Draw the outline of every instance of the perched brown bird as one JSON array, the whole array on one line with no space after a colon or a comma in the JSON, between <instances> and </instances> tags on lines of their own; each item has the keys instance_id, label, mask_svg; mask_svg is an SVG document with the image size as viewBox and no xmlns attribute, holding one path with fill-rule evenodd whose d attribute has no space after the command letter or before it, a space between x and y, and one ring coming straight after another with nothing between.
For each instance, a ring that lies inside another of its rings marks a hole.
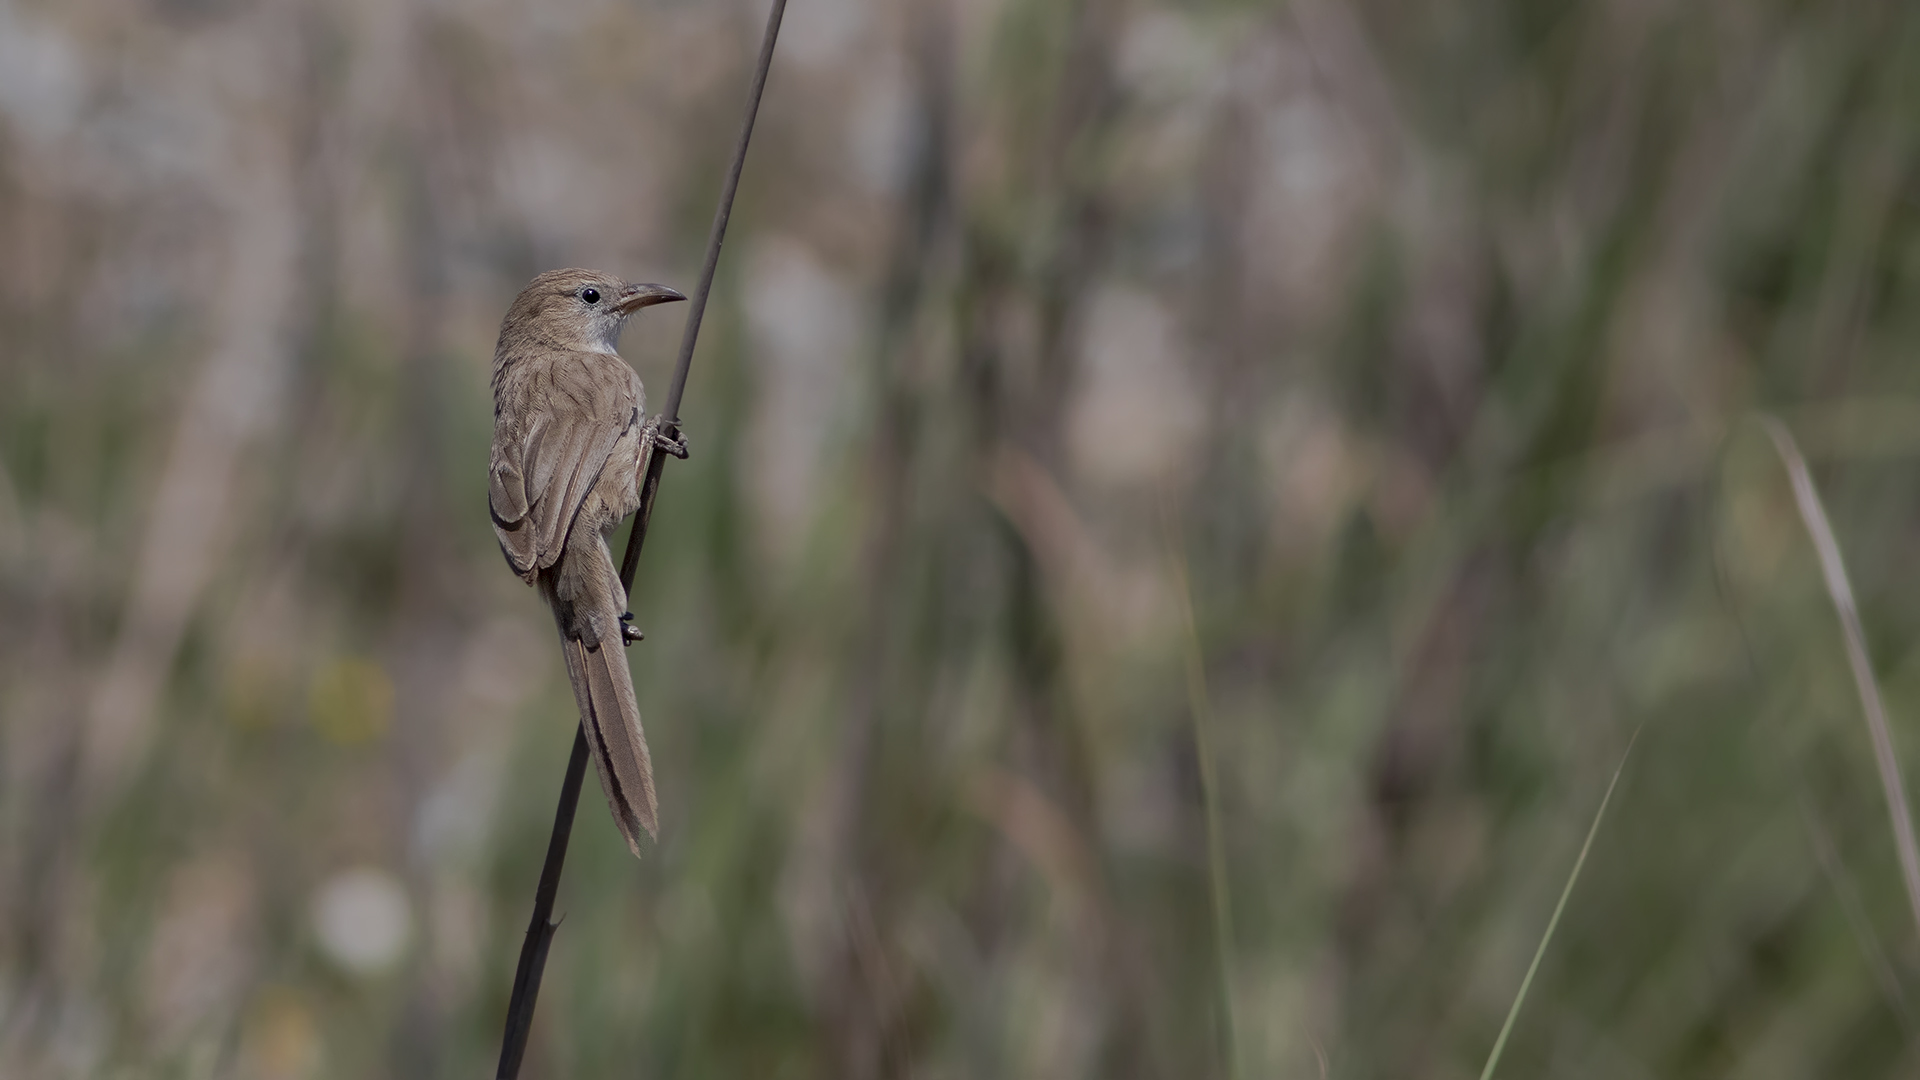
<instances>
[{"instance_id":1,"label":"perched brown bird","mask_svg":"<svg viewBox=\"0 0 1920 1080\"><path fill-rule=\"evenodd\" d=\"M637 638L606 539L616 523L639 508L642 482L655 449L685 458L685 443L663 436L659 417L646 417L643 383L615 349L624 321L644 306L686 299L672 288L632 283L582 268L542 273L516 298L503 322L493 363L494 427L489 483L491 517L506 560L525 581L538 587L555 614L570 679L600 779L616 822L637 856L640 830L657 837L657 807L648 754L623 645Z\"/></svg>"}]
</instances>

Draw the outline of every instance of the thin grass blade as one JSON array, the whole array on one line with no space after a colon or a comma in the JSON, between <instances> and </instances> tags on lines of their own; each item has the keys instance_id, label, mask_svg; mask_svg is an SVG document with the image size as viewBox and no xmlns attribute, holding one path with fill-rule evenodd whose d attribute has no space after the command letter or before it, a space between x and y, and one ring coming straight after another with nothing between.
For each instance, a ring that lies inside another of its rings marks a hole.
<instances>
[{"instance_id":1,"label":"thin grass blade","mask_svg":"<svg viewBox=\"0 0 1920 1080\"><path fill-rule=\"evenodd\" d=\"M1163 539L1183 621L1183 657L1205 812L1217 975L1219 983L1223 1049L1230 1080L1239 1080L1241 1074L1232 986L1233 924L1219 807L1218 788L1209 733L1212 715L1186 563L1179 549L1163 497L1160 510Z\"/></svg>"},{"instance_id":2,"label":"thin grass blade","mask_svg":"<svg viewBox=\"0 0 1920 1080\"><path fill-rule=\"evenodd\" d=\"M1607 787L1584 842L1490 1054L1481 1075L1481 1080L1491 1080L1537 971L1555 932L1605 815L1612 796L1639 734L1637 727Z\"/></svg>"}]
</instances>

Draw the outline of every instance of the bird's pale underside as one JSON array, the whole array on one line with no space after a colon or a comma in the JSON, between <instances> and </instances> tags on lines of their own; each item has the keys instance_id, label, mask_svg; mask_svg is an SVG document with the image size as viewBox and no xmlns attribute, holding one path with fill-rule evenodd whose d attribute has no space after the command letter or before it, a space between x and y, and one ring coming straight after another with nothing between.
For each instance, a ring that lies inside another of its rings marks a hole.
<instances>
[{"instance_id":1,"label":"bird's pale underside","mask_svg":"<svg viewBox=\"0 0 1920 1080\"><path fill-rule=\"evenodd\" d=\"M684 456L684 446L661 437L658 417L646 417L643 383L615 349L624 320L644 306L685 298L664 286L626 283L614 275L567 268L538 275L515 300L502 325L492 369L495 415L489 479L489 510L503 552L515 572L539 590L554 612L570 679L598 774L618 827L637 856L640 832L657 836L657 808L650 761L624 651L626 598L606 541L613 526L640 507L640 492L651 454L659 449Z\"/></svg>"}]
</instances>

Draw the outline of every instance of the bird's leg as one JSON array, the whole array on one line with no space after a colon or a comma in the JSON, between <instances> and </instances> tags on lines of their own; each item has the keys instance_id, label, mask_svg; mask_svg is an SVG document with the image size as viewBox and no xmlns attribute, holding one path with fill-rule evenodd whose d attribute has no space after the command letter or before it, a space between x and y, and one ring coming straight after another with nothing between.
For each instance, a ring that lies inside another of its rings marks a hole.
<instances>
[{"instance_id":1,"label":"bird's leg","mask_svg":"<svg viewBox=\"0 0 1920 1080\"><path fill-rule=\"evenodd\" d=\"M630 645L644 639L644 633L637 627L631 624L634 617L631 612L625 612L619 618L621 625L621 636L624 645Z\"/></svg>"},{"instance_id":2,"label":"bird's leg","mask_svg":"<svg viewBox=\"0 0 1920 1080\"><path fill-rule=\"evenodd\" d=\"M689 457L689 449L684 434L680 432L678 423L669 422L658 414L647 421L651 446L678 459L685 460Z\"/></svg>"}]
</instances>

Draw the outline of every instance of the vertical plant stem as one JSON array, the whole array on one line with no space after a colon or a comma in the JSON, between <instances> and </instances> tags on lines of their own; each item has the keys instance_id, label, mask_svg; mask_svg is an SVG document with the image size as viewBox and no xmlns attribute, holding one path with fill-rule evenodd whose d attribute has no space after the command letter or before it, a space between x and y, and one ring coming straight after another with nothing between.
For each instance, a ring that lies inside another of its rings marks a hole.
<instances>
[{"instance_id":1,"label":"vertical plant stem","mask_svg":"<svg viewBox=\"0 0 1920 1080\"><path fill-rule=\"evenodd\" d=\"M538 990L550 945L558 924L550 918L569 842L589 752L584 727L578 725L536 896L535 907L518 962L509 1007L497 1077L516 1078L525 1051Z\"/></svg>"},{"instance_id":2,"label":"vertical plant stem","mask_svg":"<svg viewBox=\"0 0 1920 1080\"><path fill-rule=\"evenodd\" d=\"M1920 930L1920 846L1916 841L1909 802L1887 721L1884 706L1873 672L1854 597L1838 545L1805 460L1790 432L1775 417L1760 417L1789 476L1798 510L1816 551L1827 591L1838 617L1855 685L1861 700L1891 824L1915 930Z\"/></svg>"},{"instance_id":3,"label":"vertical plant stem","mask_svg":"<svg viewBox=\"0 0 1920 1080\"><path fill-rule=\"evenodd\" d=\"M506 1021L496 1080L516 1080L527 1041L544 966L557 924L551 918L589 752L583 727L578 726L536 895L535 908L520 955ZM689 310L669 394L660 413L675 428L697 339L787 1L773 0L748 94L740 131L712 224L701 276ZM630 595L639 557L648 529L666 455L653 451L642 489L642 505L635 515L619 573L624 592Z\"/></svg>"},{"instance_id":4,"label":"vertical plant stem","mask_svg":"<svg viewBox=\"0 0 1920 1080\"><path fill-rule=\"evenodd\" d=\"M1171 575L1174 581L1182 619L1185 672L1204 807L1223 1047L1229 1077L1236 1080L1241 1076L1235 1017L1232 970L1233 930L1227 870L1219 812L1218 783L1210 740L1211 710L1206 684L1204 658L1200 645L1186 564L1176 545L1173 530L1163 502L1161 516Z\"/></svg>"},{"instance_id":5,"label":"vertical plant stem","mask_svg":"<svg viewBox=\"0 0 1920 1080\"><path fill-rule=\"evenodd\" d=\"M757 113L767 79L787 0L773 0L748 95L739 135L712 222L701 275L690 305L669 391L660 412L672 434L678 427L679 413L694 352L743 167ZM622 586L629 594L667 455L653 452L642 493L643 499L621 563Z\"/></svg>"}]
</instances>

